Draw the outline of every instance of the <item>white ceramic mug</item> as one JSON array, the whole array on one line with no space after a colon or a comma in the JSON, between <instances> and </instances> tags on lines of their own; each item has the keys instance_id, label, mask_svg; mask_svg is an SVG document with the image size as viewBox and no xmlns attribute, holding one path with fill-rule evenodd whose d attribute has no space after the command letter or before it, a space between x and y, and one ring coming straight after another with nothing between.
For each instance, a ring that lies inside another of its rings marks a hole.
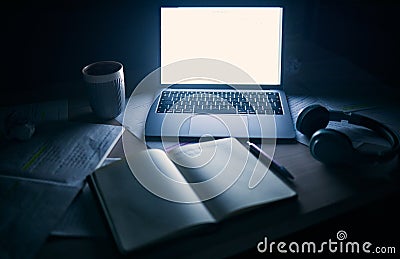
<instances>
[{"instance_id":1,"label":"white ceramic mug","mask_svg":"<svg viewBox=\"0 0 400 259\"><path fill-rule=\"evenodd\" d=\"M83 77L85 81L91 107L93 111L99 118L107 120L117 117L123 110L125 105L125 88L123 66L121 63L114 61L99 61L85 66L82 70Z\"/></svg>"}]
</instances>

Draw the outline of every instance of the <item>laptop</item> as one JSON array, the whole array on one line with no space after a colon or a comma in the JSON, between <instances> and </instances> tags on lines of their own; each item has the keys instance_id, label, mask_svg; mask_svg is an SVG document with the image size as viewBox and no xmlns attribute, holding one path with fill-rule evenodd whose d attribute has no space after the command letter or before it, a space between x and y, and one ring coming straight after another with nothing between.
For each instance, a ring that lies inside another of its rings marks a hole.
<instances>
[{"instance_id":1,"label":"laptop","mask_svg":"<svg viewBox=\"0 0 400 259\"><path fill-rule=\"evenodd\" d=\"M282 88L282 41L283 7L161 7L161 69L160 82L163 87L148 113L145 128L145 137L223 137L295 139L295 131L286 96Z\"/></svg>"}]
</instances>

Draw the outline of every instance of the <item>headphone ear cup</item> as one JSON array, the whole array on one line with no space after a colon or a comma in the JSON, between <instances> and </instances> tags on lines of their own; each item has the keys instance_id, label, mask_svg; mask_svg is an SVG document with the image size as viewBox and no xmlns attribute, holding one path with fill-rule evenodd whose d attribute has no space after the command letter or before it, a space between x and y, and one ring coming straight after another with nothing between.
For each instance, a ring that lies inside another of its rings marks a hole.
<instances>
[{"instance_id":1,"label":"headphone ear cup","mask_svg":"<svg viewBox=\"0 0 400 259\"><path fill-rule=\"evenodd\" d=\"M310 138L317 130L325 128L329 122L330 112L324 107L320 105L310 105L301 111L297 119L296 124L296 129L303 134Z\"/></svg>"},{"instance_id":2,"label":"headphone ear cup","mask_svg":"<svg viewBox=\"0 0 400 259\"><path fill-rule=\"evenodd\" d=\"M320 129L313 134L310 141L310 151L313 157L318 160L324 163L329 164L351 164L353 159L355 158L354 155L355 151L352 145L352 143L348 136L341 132L331 129Z\"/></svg>"}]
</instances>

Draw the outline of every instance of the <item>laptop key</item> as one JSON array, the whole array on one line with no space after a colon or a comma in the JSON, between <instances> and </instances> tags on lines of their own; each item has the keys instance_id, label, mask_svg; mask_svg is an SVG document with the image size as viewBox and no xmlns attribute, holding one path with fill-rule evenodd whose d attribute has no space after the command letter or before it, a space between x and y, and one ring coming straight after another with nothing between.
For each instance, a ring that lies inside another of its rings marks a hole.
<instances>
[{"instance_id":1,"label":"laptop key","mask_svg":"<svg viewBox=\"0 0 400 259\"><path fill-rule=\"evenodd\" d=\"M157 109L157 113L169 113L173 112L178 113L195 113L218 114L260 114L279 115L283 114L279 93L275 92L245 92L241 93L237 91L230 92L228 91L164 91L161 96Z\"/></svg>"}]
</instances>

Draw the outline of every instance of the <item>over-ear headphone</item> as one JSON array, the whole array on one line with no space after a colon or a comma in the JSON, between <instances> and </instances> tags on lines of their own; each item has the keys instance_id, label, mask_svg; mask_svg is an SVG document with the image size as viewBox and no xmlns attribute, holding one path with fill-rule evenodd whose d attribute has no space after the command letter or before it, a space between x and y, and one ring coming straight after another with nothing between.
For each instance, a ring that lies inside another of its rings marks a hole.
<instances>
[{"instance_id":1,"label":"over-ear headphone","mask_svg":"<svg viewBox=\"0 0 400 259\"><path fill-rule=\"evenodd\" d=\"M366 164L387 162L394 158L398 153L399 149L399 139L396 133L388 127L381 123L368 117L357 114L330 110L320 105L315 104L307 107L300 112L296 122L296 129L300 132L307 136L310 140L309 148L313 157L322 162L327 164L360 165ZM351 124L361 126L373 130L390 143L390 148L380 151L372 151L368 152L359 150L353 147L351 140L346 134L333 129L325 129L330 121L342 121L344 120Z\"/></svg>"}]
</instances>

